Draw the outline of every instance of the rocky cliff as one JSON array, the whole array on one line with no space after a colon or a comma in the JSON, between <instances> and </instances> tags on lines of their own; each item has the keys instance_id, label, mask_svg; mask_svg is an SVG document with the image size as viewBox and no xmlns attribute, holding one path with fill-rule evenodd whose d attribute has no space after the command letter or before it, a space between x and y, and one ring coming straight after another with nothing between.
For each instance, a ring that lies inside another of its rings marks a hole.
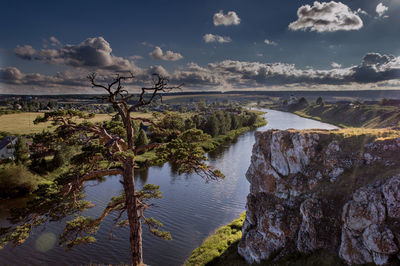
<instances>
[{"instance_id":1,"label":"rocky cliff","mask_svg":"<svg viewBox=\"0 0 400 266\"><path fill-rule=\"evenodd\" d=\"M400 265L400 138L384 136L379 138L370 133L347 134L343 131L324 131L320 130L298 131L271 131L257 133L250 166L246 175L251 185L247 201L247 213L243 228L243 235L238 247L238 252L250 263L278 259L292 253L309 254L323 250L336 254L348 264L374 263L379 265L391 263Z\"/></svg>"}]
</instances>

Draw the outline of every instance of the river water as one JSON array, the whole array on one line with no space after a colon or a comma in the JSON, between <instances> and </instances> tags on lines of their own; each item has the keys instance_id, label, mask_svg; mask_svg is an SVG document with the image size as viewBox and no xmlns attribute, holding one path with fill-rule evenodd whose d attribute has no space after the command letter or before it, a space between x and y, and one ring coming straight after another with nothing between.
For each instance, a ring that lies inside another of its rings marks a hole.
<instances>
[{"instance_id":1,"label":"river water","mask_svg":"<svg viewBox=\"0 0 400 266\"><path fill-rule=\"evenodd\" d=\"M160 167L155 166L137 173L136 182L140 187L147 183L159 185L164 197L156 202L157 206L147 211L147 217L154 217L164 223L164 229L172 233L173 241L168 241L159 239L149 233L146 227L143 227L143 244L144 262L150 265L182 265L194 248L201 244L203 240L221 226L228 223L245 210L246 198L249 191L249 184L245 177L245 173L250 163L251 152L254 141L254 130L240 136L232 143L209 154L210 163L223 172L226 176L224 180L207 182L196 175L178 175L168 163ZM57 245L58 241L57 237L65 226L65 221L50 223L36 230L32 236L22 245L15 248L8 246L0 251L0 265L82 265L91 263L108 264L121 264L129 262L129 240L127 227L114 229L112 240L110 237L110 230L115 216L109 215L103 222L97 235L97 242L89 245L78 246L67 252ZM95 181L89 182L85 188L87 199L94 203L95 207L90 209L86 214L96 217L100 214L112 196L119 194L122 188L119 176L111 176L101 183ZM309 129L314 128L334 130L335 126L308 119L289 113L271 110L265 110L268 124L256 130L263 131L270 129Z\"/></svg>"}]
</instances>

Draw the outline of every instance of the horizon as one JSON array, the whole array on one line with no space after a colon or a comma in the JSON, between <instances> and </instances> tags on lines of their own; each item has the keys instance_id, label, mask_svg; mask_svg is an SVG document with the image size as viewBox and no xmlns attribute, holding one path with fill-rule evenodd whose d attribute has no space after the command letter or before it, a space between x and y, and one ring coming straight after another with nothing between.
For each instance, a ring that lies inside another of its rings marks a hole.
<instances>
[{"instance_id":1,"label":"horizon","mask_svg":"<svg viewBox=\"0 0 400 266\"><path fill-rule=\"evenodd\" d=\"M4 15L0 20L3 25L0 41L0 95L24 95L99 94L103 92L91 88L85 77L89 72L98 72L100 80L105 81L117 73L132 72L136 80L127 84L128 90L133 93L150 82L152 72L169 77L171 84L185 84L184 90L189 92L242 91L342 91L400 90L400 35L396 32L400 25L400 0L370 1L361 0L320 2L316 1L288 2L255 0L250 3L239 1L210 1L194 2L157 0L151 3L120 2L110 7L106 1L94 1L59 3L51 5L45 2L15 1L4 4Z\"/></svg>"},{"instance_id":2,"label":"horizon","mask_svg":"<svg viewBox=\"0 0 400 266\"><path fill-rule=\"evenodd\" d=\"M323 90L246 90L218 91L214 90L192 91L185 90L178 92L165 92L160 94L163 96L170 96L179 95L188 96L192 95L201 97L201 96L225 94L228 95L234 95L243 94L247 96L256 95L279 97L283 97L284 94L297 96L312 97L322 96L327 97L356 97L362 99L374 100L385 99L400 99L400 90L393 89L381 90L373 90L330 90L329 91ZM106 96L106 93L71 93L69 94L0 94L0 96L9 97L68 97L85 96L89 97ZM139 92L133 92L132 95L139 95Z\"/></svg>"}]
</instances>

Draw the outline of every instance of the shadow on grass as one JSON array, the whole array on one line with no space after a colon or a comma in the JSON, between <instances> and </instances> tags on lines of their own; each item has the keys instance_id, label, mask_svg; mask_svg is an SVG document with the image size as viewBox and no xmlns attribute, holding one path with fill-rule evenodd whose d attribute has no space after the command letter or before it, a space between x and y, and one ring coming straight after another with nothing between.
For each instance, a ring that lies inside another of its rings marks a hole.
<instances>
[{"instance_id":1,"label":"shadow on grass","mask_svg":"<svg viewBox=\"0 0 400 266\"><path fill-rule=\"evenodd\" d=\"M248 265L244 259L239 255L237 251L237 247L239 240L238 240L234 242L220 255L221 256L215 258L206 264L208 266L224 266L228 265L237 266Z\"/></svg>"}]
</instances>

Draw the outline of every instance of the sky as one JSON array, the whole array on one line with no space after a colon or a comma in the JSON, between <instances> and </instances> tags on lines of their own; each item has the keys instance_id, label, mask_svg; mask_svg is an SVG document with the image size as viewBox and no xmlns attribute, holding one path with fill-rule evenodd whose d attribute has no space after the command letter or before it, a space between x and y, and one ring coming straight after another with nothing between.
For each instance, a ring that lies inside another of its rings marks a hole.
<instances>
[{"instance_id":1,"label":"sky","mask_svg":"<svg viewBox=\"0 0 400 266\"><path fill-rule=\"evenodd\" d=\"M91 88L86 76L93 72L98 73L99 82L107 82L117 73L123 75L131 72L136 78L125 86L133 92L151 81L151 74L155 73L168 77L171 85L183 84L184 90L218 91L241 90L337 90L400 89L400 0L346 0L335 2L284 0L233 0L171 1L163 0L141 1L35 1L3 0L0 33L0 93L25 94L56 94L103 93L97 89Z\"/></svg>"}]
</instances>

